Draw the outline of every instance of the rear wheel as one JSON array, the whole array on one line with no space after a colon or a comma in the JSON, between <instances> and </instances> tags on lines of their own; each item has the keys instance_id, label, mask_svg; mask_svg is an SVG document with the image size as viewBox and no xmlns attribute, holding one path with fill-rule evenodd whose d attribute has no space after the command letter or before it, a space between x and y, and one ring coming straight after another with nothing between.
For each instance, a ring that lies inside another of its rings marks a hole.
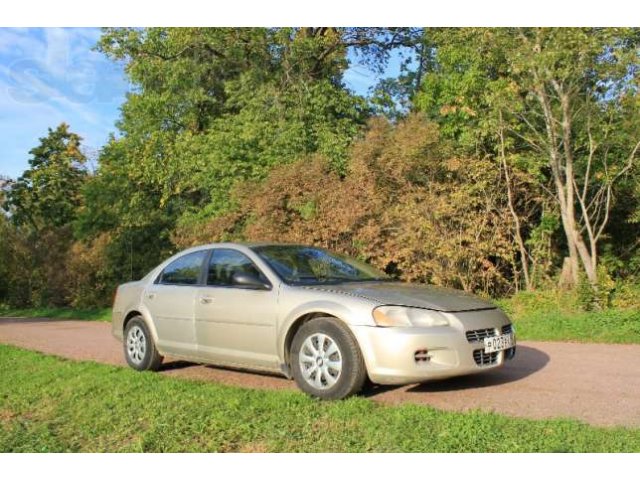
<instances>
[{"instance_id":1,"label":"rear wheel","mask_svg":"<svg viewBox=\"0 0 640 480\"><path fill-rule=\"evenodd\" d=\"M346 326L338 320L330 317L314 319L304 324L296 333L293 340L290 353L293 376L300 389L313 396L323 399L339 399L347 397L360 391L367 377L363 358L356 340Z\"/></svg>"},{"instance_id":2,"label":"rear wheel","mask_svg":"<svg viewBox=\"0 0 640 480\"><path fill-rule=\"evenodd\" d=\"M124 353L128 364L133 368L140 371L149 370L153 371L158 370L164 358L158 353L148 328L142 317L136 316L127 323L124 334Z\"/></svg>"}]
</instances>

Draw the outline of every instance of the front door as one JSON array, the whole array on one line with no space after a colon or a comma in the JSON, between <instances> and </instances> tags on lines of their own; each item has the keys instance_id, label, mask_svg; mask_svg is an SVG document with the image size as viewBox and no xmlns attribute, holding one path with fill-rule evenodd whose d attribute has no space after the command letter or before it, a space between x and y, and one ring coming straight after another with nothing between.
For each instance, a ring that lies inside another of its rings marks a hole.
<instances>
[{"instance_id":1,"label":"front door","mask_svg":"<svg viewBox=\"0 0 640 480\"><path fill-rule=\"evenodd\" d=\"M206 286L200 287L196 296L195 311L195 329L200 357L227 364L240 366L273 369L279 366L276 341L277 297L278 293L275 288L263 289L234 285L233 276L236 272L251 274L269 284L268 280L255 264L243 252L225 247L212 250L207 271Z\"/></svg>"}]
</instances>

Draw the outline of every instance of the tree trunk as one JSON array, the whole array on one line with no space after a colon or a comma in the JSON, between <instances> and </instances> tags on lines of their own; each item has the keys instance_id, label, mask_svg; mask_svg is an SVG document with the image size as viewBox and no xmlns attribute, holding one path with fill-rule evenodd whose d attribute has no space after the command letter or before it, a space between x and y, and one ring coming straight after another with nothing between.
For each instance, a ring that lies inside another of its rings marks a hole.
<instances>
[{"instance_id":1,"label":"tree trunk","mask_svg":"<svg viewBox=\"0 0 640 480\"><path fill-rule=\"evenodd\" d=\"M559 287L566 288L570 289L576 286L574 278L574 274L573 263L570 257L565 257L563 263L559 281Z\"/></svg>"},{"instance_id":2,"label":"tree trunk","mask_svg":"<svg viewBox=\"0 0 640 480\"><path fill-rule=\"evenodd\" d=\"M591 255L582 236L577 224L576 215L576 195L580 195L575 190L576 181L574 170L574 158L572 132L572 119L569 96L562 85L555 81L552 81L554 88L560 99L562 115L561 120L562 129L561 133L562 137L562 145L564 153L564 190L566 194L565 204L567 221L567 236L571 237L574 247L578 254L582 263L584 270L592 286L596 287L597 283L597 278L595 266L595 255ZM588 234L592 236L590 223L585 211L584 221ZM574 252L573 257L577 257Z\"/></svg>"},{"instance_id":3,"label":"tree trunk","mask_svg":"<svg viewBox=\"0 0 640 480\"><path fill-rule=\"evenodd\" d=\"M500 121L500 127L499 131L500 141L500 154L503 168L504 168L507 193L508 207L514 222L514 234L519 250L521 261L522 270L524 277L526 290L532 290L532 285L529 270L529 255L522 237L520 220L515 209L512 189L511 186L511 178L506 158L503 123L502 118L502 112L499 113Z\"/></svg>"},{"instance_id":4,"label":"tree trunk","mask_svg":"<svg viewBox=\"0 0 640 480\"><path fill-rule=\"evenodd\" d=\"M570 114L567 96L562 96L562 120L560 121L554 116L549 97L535 70L534 75L538 83L536 90L536 94L543 110L548 143L549 162L556 191L556 197L560 210L563 228L567 242L573 282L577 285L579 280L579 268L581 263L590 282L596 288L597 282L595 259L590 254L578 228L575 209L575 175L573 167L573 158ZM557 124L562 124L561 132L556 132ZM558 94L563 95L557 86Z\"/></svg>"},{"instance_id":5,"label":"tree trunk","mask_svg":"<svg viewBox=\"0 0 640 480\"><path fill-rule=\"evenodd\" d=\"M575 237L572 233L573 225L572 219L568 218L568 213L564 206L564 202L560 202L562 224L569 252L570 271L572 276L573 285L577 285L579 280L579 263L578 252L575 241Z\"/></svg>"}]
</instances>

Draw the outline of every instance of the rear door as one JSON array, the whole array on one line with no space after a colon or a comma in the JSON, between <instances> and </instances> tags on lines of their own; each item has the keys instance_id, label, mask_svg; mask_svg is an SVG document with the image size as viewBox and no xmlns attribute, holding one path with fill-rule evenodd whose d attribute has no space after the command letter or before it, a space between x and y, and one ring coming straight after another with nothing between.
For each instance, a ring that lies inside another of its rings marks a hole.
<instances>
[{"instance_id":1,"label":"rear door","mask_svg":"<svg viewBox=\"0 0 640 480\"><path fill-rule=\"evenodd\" d=\"M227 248L217 248L212 251L207 267L206 286L199 287L195 307L195 327L200 357L234 365L273 369L279 366L276 342L276 326L278 294L277 289L270 286L269 290L234 285L232 278L235 272L250 273L270 285L268 279L248 256L238 250Z\"/></svg>"},{"instance_id":2,"label":"rear door","mask_svg":"<svg viewBox=\"0 0 640 480\"><path fill-rule=\"evenodd\" d=\"M195 355L197 351L194 321L194 308L196 295L203 280L203 269L204 261L208 253L207 249L183 255L169 264L162 272L154 283L147 288L144 294L144 302L150 312L157 331L159 349L164 353L172 353L180 355L187 354Z\"/></svg>"}]
</instances>

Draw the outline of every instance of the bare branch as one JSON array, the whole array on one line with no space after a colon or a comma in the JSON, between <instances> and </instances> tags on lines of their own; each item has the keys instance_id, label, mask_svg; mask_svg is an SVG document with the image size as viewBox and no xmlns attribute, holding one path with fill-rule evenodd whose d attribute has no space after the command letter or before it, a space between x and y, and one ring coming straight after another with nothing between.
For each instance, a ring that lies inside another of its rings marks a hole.
<instances>
[{"instance_id":1,"label":"bare branch","mask_svg":"<svg viewBox=\"0 0 640 480\"><path fill-rule=\"evenodd\" d=\"M626 164L616 176L612 179L611 183L613 183L628 172L633 166L633 162L637 153L640 148L640 141L638 141L629 156L627 160Z\"/></svg>"},{"instance_id":2,"label":"bare branch","mask_svg":"<svg viewBox=\"0 0 640 480\"><path fill-rule=\"evenodd\" d=\"M581 200L584 204L588 189L590 172L594 154L597 148L592 134L591 127L591 118L589 114L587 125L587 129L589 141L589 153L588 157L586 170L584 178L584 182L582 191Z\"/></svg>"},{"instance_id":3,"label":"bare branch","mask_svg":"<svg viewBox=\"0 0 640 480\"><path fill-rule=\"evenodd\" d=\"M588 211L583 200L580 195L577 195L578 201L580 205L582 212L582 218L584 222L584 226L588 233L590 243L593 248L594 242L594 236L592 227ZM577 191L578 187L576 183L575 184L575 179L573 179L574 186Z\"/></svg>"},{"instance_id":4,"label":"bare branch","mask_svg":"<svg viewBox=\"0 0 640 480\"><path fill-rule=\"evenodd\" d=\"M594 241L597 242L604 230L608 222L610 212L611 192L611 185L609 185L607 189L606 200L606 204L604 209L605 215L603 220L595 236Z\"/></svg>"}]
</instances>

